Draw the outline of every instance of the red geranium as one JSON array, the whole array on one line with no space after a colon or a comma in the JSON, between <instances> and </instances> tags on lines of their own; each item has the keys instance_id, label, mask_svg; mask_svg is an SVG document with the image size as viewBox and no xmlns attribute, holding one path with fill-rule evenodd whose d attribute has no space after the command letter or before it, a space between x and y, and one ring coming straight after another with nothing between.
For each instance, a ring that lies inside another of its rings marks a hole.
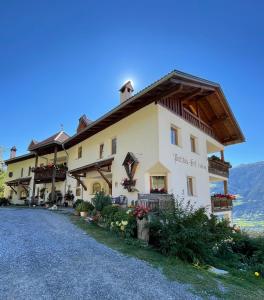
<instances>
[{"instance_id":1,"label":"red geranium","mask_svg":"<svg viewBox=\"0 0 264 300\"><path fill-rule=\"evenodd\" d=\"M141 220L148 214L149 210L149 209L141 205L137 205L139 206L136 206L133 212L133 215L137 218Z\"/></svg>"}]
</instances>

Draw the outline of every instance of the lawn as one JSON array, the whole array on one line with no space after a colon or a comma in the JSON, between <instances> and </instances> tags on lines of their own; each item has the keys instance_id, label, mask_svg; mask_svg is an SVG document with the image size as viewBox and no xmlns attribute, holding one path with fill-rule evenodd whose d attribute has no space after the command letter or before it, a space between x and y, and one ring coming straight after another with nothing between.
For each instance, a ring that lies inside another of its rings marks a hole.
<instances>
[{"instance_id":1,"label":"lawn","mask_svg":"<svg viewBox=\"0 0 264 300\"><path fill-rule=\"evenodd\" d=\"M254 274L250 274L234 270L229 270L229 275L223 276L219 276L215 275L203 268L184 263L176 258L168 257L162 255L150 247L140 245L137 241L133 242L126 242L110 232L96 225L89 224L81 218L75 216L71 216L71 221L80 228L87 232L91 236L95 239L111 248L119 251L126 255L135 257L145 261L162 271L170 280L176 280L179 282L186 284L190 284L191 291L204 298L208 298L211 296L215 296L222 299L264 299L264 280L255 278Z\"/></svg>"}]
</instances>

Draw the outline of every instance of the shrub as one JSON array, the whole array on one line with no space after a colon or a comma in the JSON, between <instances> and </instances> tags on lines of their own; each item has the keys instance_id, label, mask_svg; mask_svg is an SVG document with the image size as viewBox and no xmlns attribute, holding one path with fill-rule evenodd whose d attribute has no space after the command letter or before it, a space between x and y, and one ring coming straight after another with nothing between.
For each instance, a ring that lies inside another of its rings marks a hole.
<instances>
[{"instance_id":1,"label":"shrub","mask_svg":"<svg viewBox=\"0 0 264 300\"><path fill-rule=\"evenodd\" d=\"M94 208L94 206L89 202L84 201L80 202L76 208L77 211L80 212L88 212L93 210Z\"/></svg>"},{"instance_id":2,"label":"shrub","mask_svg":"<svg viewBox=\"0 0 264 300\"><path fill-rule=\"evenodd\" d=\"M105 195L105 192L101 191L97 193L96 193L95 197L92 200L93 205L94 205L96 210L100 212L101 212L104 207L109 205L112 204L112 201L110 196L109 195Z\"/></svg>"},{"instance_id":3,"label":"shrub","mask_svg":"<svg viewBox=\"0 0 264 300\"><path fill-rule=\"evenodd\" d=\"M104 221L108 227L110 226L110 222L113 220L114 214L118 212L119 209L118 206L110 205L108 205L104 207L101 212L101 216L103 217Z\"/></svg>"},{"instance_id":4,"label":"shrub","mask_svg":"<svg viewBox=\"0 0 264 300\"><path fill-rule=\"evenodd\" d=\"M8 199L4 198L0 198L0 206L5 206L10 205L10 203Z\"/></svg>"},{"instance_id":5,"label":"shrub","mask_svg":"<svg viewBox=\"0 0 264 300\"><path fill-rule=\"evenodd\" d=\"M264 237L251 237L247 234L242 232L243 233L238 233L234 234L233 239L232 250L234 254L239 255L240 259L240 261L246 268L247 269L259 272L264 278Z\"/></svg>"},{"instance_id":6,"label":"shrub","mask_svg":"<svg viewBox=\"0 0 264 300\"><path fill-rule=\"evenodd\" d=\"M81 203L85 201L81 199L77 199L73 205L73 208L75 208Z\"/></svg>"},{"instance_id":7,"label":"shrub","mask_svg":"<svg viewBox=\"0 0 264 300\"><path fill-rule=\"evenodd\" d=\"M136 219L132 214L132 210L118 209L118 211L113 215L111 219L110 226L111 230L112 230L120 235L125 238L131 238L136 237L136 230L137 226Z\"/></svg>"},{"instance_id":8,"label":"shrub","mask_svg":"<svg viewBox=\"0 0 264 300\"><path fill-rule=\"evenodd\" d=\"M150 243L157 247L160 252L167 255L177 256L181 259L192 263L196 262L205 263L212 263L214 254L213 249L214 245L218 242L229 237L232 231L227 222L218 221L213 216L212 220L208 217L204 208L194 209L188 202L185 206L183 202L176 199L175 202L175 209L167 212L161 211L158 216L153 216L149 224L150 234Z\"/></svg>"}]
</instances>

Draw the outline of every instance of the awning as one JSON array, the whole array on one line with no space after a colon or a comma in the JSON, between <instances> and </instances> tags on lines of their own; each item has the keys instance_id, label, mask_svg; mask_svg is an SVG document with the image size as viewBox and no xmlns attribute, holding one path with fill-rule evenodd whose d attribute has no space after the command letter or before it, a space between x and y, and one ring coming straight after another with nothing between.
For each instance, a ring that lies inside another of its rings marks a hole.
<instances>
[{"instance_id":1,"label":"awning","mask_svg":"<svg viewBox=\"0 0 264 300\"><path fill-rule=\"evenodd\" d=\"M13 180L5 182L6 185L10 187L15 187L21 185L29 185L30 183L31 177L23 177L25 178L20 178Z\"/></svg>"},{"instance_id":2,"label":"awning","mask_svg":"<svg viewBox=\"0 0 264 300\"><path fill-rule=\"evenodd\" d=\"M114 159L114 157L107 159L98 161L81 167L67 171L72 175L74 175L83 174L87 172L96 171L96 170L104 168L104 172L105 171L111 172L111 166Z\"/></svg>"}]
</instances>

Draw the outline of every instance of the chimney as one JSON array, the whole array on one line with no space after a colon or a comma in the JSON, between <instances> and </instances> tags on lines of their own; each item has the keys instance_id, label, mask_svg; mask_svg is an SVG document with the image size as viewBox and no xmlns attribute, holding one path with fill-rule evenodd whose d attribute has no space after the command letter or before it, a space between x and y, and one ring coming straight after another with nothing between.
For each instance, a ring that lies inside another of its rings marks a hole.
<instances>
[{"instance_id":1,"label":"chimney","mask_svg":"<svg viewBox=\"0 0 264 300\"><path fill-rule=\"evenodd\" d=\"M16 156L16 152L17 150L15 146L13 146L10 150L10 158L15 158Z\"/></svg>"},{"instance_id":2,"label":"chimney","mask_svg":"<svg viewBox=\"0 0 264 300\"><path fill-rule=\"evenodd\" d=\"M120 103L122 103L128 99L133 96L133 91L134 91L131 81L127 81L120 89L119 92L120 90Z\"/></svg>"}]
</instances>

